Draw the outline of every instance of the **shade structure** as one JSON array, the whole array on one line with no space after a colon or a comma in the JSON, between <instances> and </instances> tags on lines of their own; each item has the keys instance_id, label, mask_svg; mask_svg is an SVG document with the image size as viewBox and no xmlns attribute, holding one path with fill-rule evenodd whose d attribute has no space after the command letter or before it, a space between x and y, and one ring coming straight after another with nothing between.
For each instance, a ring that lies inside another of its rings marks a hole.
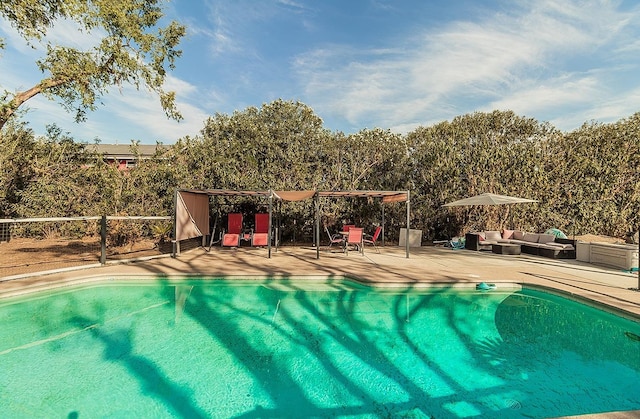
<instances>
[{"instance_id":1,"label":"shade structure","mask_svg":"<svg viewBox=\"0 0 640 419\"><path fill-rule=\"evenodd\" d=\"M175 195L175 210L176 210L173 235L174 239L174 255L179 254L179 244L181 240L201 237L205 246L205 236L209 231L209 196L268 198L269 216L268 238L267 243L269 257L271 257L271 235L272 205L274 200L283 201L302 201L306 199L314 199L316 210L315 236L319 242L320 230L319 198L351 198L355 197L366 198L381 198L383 203L406 202L407 214L407 229L410 229L410 191L387 191L365 190L331 191L305 190L243 190L221 189L177 189ZM405 248L407 259L409 256L409 240ZM319 258L319 246L316 246L316 257Z\"/></svg>"},{"instance_id":2,"label":"shade structure","mask_svg":"<svg viewBox=\"0 0 640 419\"><path fill-rule=\"evenodd\" d=\"M477 206L486 205L500 205L522 203L533 203L538 202L537 200L489 193L484 193L479 195L474 196L454 201L443 205L445 207L468 206L479 205Z\"/></svg>"}]
</instances>

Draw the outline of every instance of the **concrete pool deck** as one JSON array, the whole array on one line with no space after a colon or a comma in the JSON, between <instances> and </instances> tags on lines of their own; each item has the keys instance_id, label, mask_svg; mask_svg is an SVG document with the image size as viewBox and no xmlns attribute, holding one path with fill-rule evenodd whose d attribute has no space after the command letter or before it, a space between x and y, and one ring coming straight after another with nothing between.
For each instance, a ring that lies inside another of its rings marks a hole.
<instances>
[{"instance_id":1,"label":"concrete pool deck","mask_svg":"<svg viewBox=\"0 0 640 419\"><path fill-rule=\"evenodd\" d=\"M363 255L353 250L346 254L321 248L319 260L315 248L286 246L272 251L272 257L268 258L267 248L243 248L236 249L215 247L209 252L200 247L183 253L176 258L168 257L80 269L10 278L0 276L0 297L27 292L37 289L58 286L93 277L171 277L194 276L262 278L295 278L304 277L351 278L380 285L401 284L472 286L479 282L502 283L516 283L553 289L580 298L584 298L615 310L619 310L636 319L640 319L640 292L629 289L638 287L638 274L571 260L555 260L531 255L499 255L488 252L479 252L438 247L412 248L407 259L404 247L386 246L377 253L369 246Z\"/></svg>"},{"instance_id":2,"label":"concrete pool deck","mask_svg":"<svg viewBox=\"0 0 640 419\"><path fill-rule=\"evenodd\" d=\"M48 288L70 285L83 281L104 278L142 278L173 277L178 278L192 276L254 278L293 278L316 277L341 279L346 277L386 286L401 284L464 286L474 287L478 282L497 283L514 283L552 289L577 298L586 299L638 321L640 317L640 292L630 289L638 287L638 274L571 260L554 260L530 255L499 255L488 252L478 252L437 247L412 248L408 259L403 248L387 245L378 252L367 246L364 256L354 250L348 253L320 251L320 259L316 259L316 249L311 247L286 247L272 250L272 257L268 258L267 250L263 248L247 248L233 249L216 247L209 252L199 248L185 252L176 258L164 257L125 263L15 277L0 277L0 298ZM581 416L581 418L640 418L640 410Z\"/></svg>"}]
</instances>

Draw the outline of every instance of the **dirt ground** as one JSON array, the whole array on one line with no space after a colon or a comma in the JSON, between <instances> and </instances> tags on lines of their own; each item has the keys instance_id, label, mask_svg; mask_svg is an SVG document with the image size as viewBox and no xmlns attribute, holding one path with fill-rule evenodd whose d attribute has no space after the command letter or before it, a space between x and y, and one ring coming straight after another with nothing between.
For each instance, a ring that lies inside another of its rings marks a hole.
<instances>
[{"instance_id":1,"label":"dirt ground","mask_svg":"<svg viewBox=\"0 0 640 419\"><path fill-rule=\"evenodd\" d=\"M91 238L80 240L49 239L13 238L7 242L0 242L0 277L64 268L89 264L95 264L100 262L101 249L99 238ZM107 260L126 259L158 255L168 251L164 248L160 249L152 240L142 240L132 245L107 249Z\"/></svg>"}]
</instances>

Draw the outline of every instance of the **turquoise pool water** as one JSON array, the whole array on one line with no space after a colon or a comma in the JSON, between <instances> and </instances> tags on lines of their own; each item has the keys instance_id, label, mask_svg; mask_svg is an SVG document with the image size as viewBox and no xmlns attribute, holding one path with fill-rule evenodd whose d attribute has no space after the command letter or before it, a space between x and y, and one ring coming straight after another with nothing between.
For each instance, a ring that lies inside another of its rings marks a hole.
<instances>
[{"instance_id":1,"label":"turquoise pool water","mask_svg":"<svg viewBox=\"0 0 640 419\"><path fill-rule=\"evenodd\" d=\"M66 417L85 418L108 417L252 417L429 417L442 418L491 417L538 418L640 408L640 341L640 324L551 294L531 290L478 292L445 289L425 290L376 290L350 282L312 281L208 281L174 282L151 280L143 283L109 282L0 302L0 417Z\"/></svg>"}]
</instances>

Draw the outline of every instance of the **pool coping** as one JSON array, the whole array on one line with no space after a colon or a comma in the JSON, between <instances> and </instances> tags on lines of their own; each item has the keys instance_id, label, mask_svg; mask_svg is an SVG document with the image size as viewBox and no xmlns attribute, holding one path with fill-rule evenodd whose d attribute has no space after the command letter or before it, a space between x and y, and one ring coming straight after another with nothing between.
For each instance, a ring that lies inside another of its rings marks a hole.
<instances>
[{"instance_id":1,"label":"pool coping","mask_svg":"<svg viewBox=\"0 0 640 419\"><path fill-rule=\"evenodd\" d=\"M322 252L320 259L315 259L315 248L299 247L286 247L267 258L266 249L255 248L230 250L215 248L208 252L201 248L184 253L178 257L124 261L103 266L96 265L10 277L0 277L0 298L14 292L21 292L58 286L87 277L133 276L174 277L200 276L234 278L260 277L285 279L294 277L347 278L378 286L410 285L473 286L478 282L514 283L533 288L537 287L590 303L640 321L640 292L629 290L637 284L635 275L614 269L581 263L574 260L542 260L538 257L523 255L506 255L431 247L412 249L409 259L404 256L404 249L394 246L382 248L381 253L368 252L364 256L351 251L348 257L341 253Z\"/></svg>"}]
</instances>

